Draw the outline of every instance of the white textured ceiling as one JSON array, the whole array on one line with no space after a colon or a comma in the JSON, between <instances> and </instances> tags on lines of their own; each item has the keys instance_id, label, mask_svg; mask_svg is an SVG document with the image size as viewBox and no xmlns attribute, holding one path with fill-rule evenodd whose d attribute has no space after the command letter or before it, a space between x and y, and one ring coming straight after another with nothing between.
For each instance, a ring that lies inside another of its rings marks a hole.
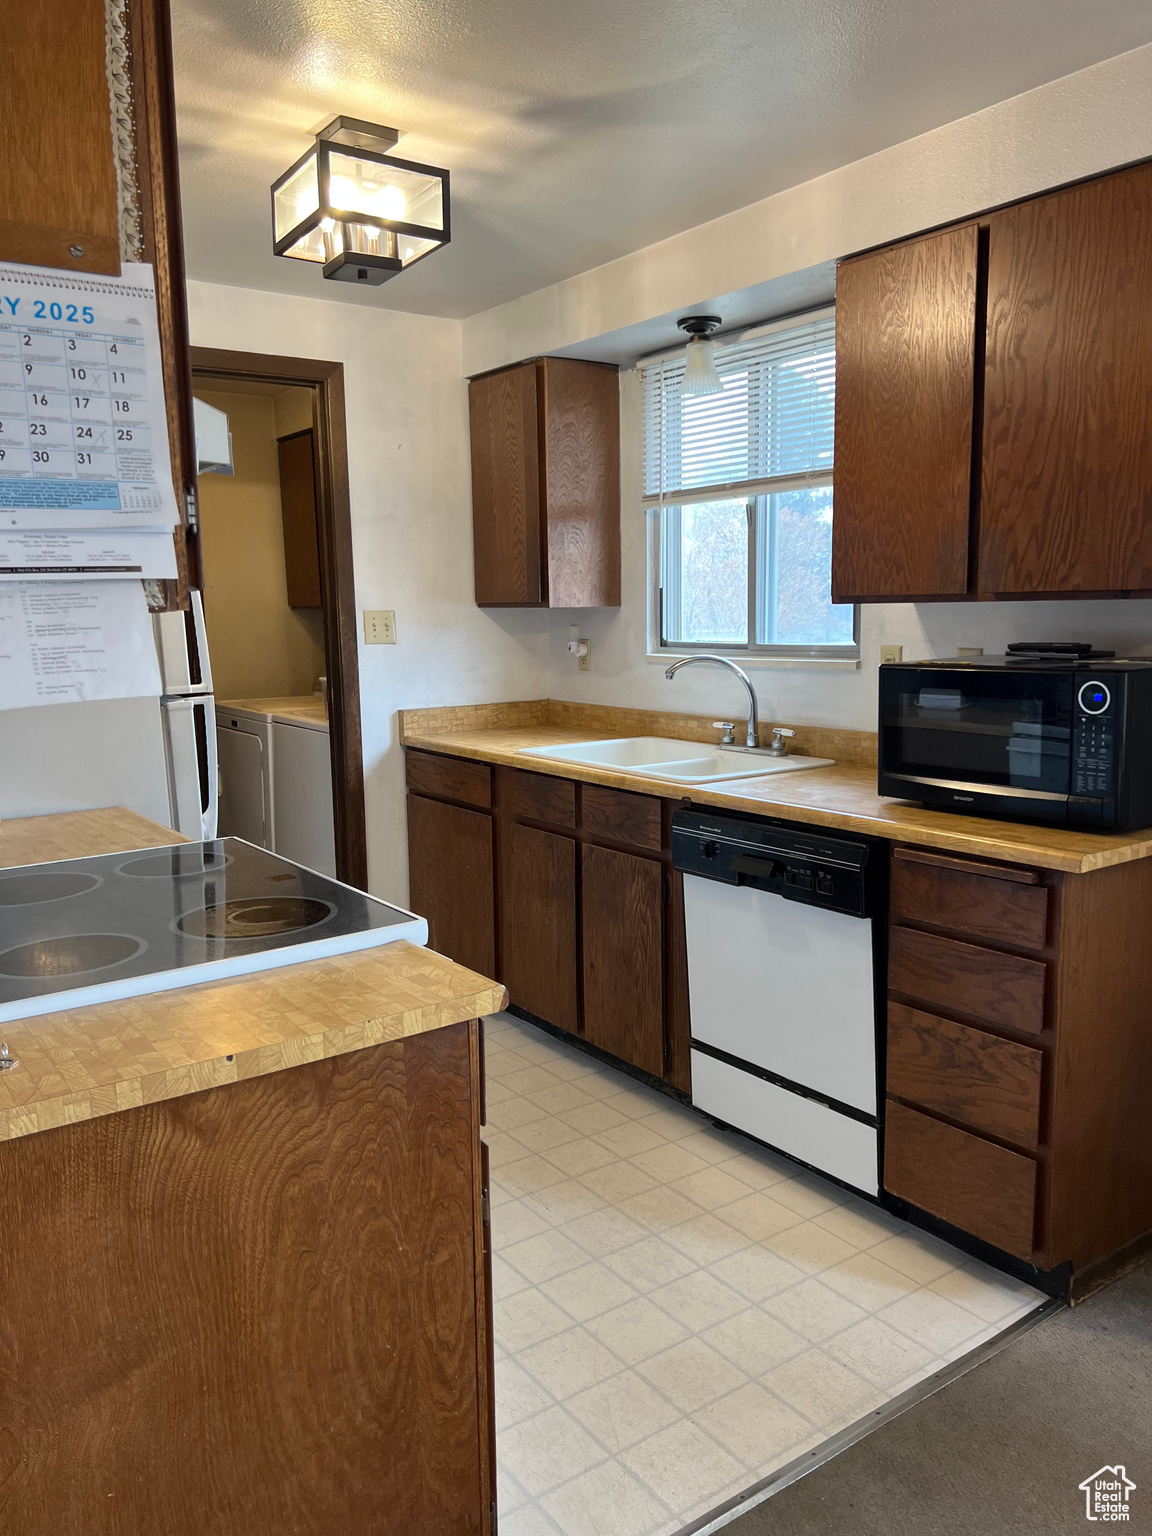
<instances>
[{"instance_id":1,"label":"white textured ceiling","mask_svg":"<svg viewBox=\"0 0 1152 1536\"><path fill-rule=\"evenodd\" d=\"M1150 40L1148 0L797 0L172 0L188 275L204 280L440 315L466 316L576 273ZM314 266L274 257L270 250L269 185L309 144L311 135L337 112L396 126L404 135L396 153L451 170L453 244L368 293L323 280Z\"/></svg>"}]
</instances>

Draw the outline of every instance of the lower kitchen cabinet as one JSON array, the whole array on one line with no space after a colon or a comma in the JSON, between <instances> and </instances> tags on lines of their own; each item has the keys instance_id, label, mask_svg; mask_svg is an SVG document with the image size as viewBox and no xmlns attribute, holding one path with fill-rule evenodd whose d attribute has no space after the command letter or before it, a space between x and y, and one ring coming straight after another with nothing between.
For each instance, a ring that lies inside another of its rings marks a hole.
<instances>
[{"instance_id":1,"label":"lower kitchen cabinet","mask_svg":"<svg viewBox=\"0 0 1152 1536\"><path fill-rule=\"evenodd\" d=\"M507 829L502 870L501 937L502 979L513 1001L530 1012L574 1034L579 1028L577 850L575 839L513 822Z\"/></svg>"},{"instance_id":2,"label":"lower kitchen cabinet","mask_svg":"<svg viewBox=\"0 0 1152 1536\"><path fill-rule=\"evenodd\" d=\"M493 887L493 836L491 815L410 792L407 799L411 908L429 921L429 946L484 976L496 975Z\"/></svg>"},{"instance_id":3,"label":"lower kitchen cabinet","mask_svg":"<svg viewBox=\"0 0 1152 1536\"><path fill-rule=\"evenodd\" d=\"M429 919L431 946L458 962L499 978L519 1008L686 1092L690 1091L689 1015L680 877L671 870L669 805L658 797L579 783L571 779L411 749L406 750L411 908Z\"/></svg>"},{"instance_id":4,"label":"lower kitchen cabinet","mask_svg":"<svg viewBox=\"0 0 1152 1536\"><path fill-rule=\"evenodd\" d=\"M582 849L582 933L585 1037L600 1048L658 1077L663 1074L665 1062L664 1032L664 871L659 861L586 843Z\"/></svg>"}]
</instances>

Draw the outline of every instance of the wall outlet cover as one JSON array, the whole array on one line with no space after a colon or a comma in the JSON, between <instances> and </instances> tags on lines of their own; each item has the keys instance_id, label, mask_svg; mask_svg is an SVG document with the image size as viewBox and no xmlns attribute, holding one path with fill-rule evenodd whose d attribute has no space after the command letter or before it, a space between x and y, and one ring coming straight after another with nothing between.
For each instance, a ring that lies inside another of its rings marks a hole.
<instances>
[{"instance_id":1,"label":"wall outlet cover","mask_svg":"<svg viewBox=\"0 0 1152 1536\"><path fill-rule=\"evenodd\" d=\"M395 610L363 610L364 636L366 644L396 644Z\"/></svg>"},{"instance_id":2,"label":"wall outlet cover","mask_svg":"<svg viewBox=\"0 0 1152 1536\"><path fill-rule=\"evenodd\" d=\"M880 649L880 663L898 663L902 661L902 645L881 644Z\"/></svg>"},{"instance_id":3,"label":"wall outlet cover","mask_svg":"<svg viewBox=\"0 0 1152 1536\"><path fill-rule=\"evenodd\" d=\"M579 656L578 663L579 670L586 672L591 672L591 650L590 641L584 637L580 637L580 643L586 647L584 653Z\"/></svg>"}]
</instances>

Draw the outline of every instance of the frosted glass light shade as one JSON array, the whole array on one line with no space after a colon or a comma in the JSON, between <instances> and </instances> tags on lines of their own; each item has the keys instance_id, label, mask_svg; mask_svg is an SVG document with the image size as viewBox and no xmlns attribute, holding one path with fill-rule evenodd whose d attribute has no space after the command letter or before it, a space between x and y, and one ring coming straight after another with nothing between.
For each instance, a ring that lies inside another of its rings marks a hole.
<instances>
[{"instance_id":1,"label":"frosted glass light shade","mask_svg":"<svg viewBox=\"0 0 1152 1536\"><path fill-rule=\"evenodd\" d=\"M723 385L714 363L712 339L705 337L695 337L687 344L685 372L681 385L681 394L694 397L706 396L722 393Z\"/></svg>"}]
</instances>

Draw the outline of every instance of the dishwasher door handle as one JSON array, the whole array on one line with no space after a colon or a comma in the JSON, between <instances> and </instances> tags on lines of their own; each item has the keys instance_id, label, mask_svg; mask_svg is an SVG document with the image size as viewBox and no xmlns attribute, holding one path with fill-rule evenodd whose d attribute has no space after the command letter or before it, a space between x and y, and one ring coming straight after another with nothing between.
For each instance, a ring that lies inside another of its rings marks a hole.
<instances>
[{"instance_id":1,"label":"dishwasher door handle","mask_svg":"<svg viewBox=\"0 0 1152 1536\"><path fill-rule=\"evenodd\" d=\"M738 855L730 860L729 867L734 873L749 875L770 880L777 875L777 862L771 859L752 856Z\"/></svg>"}]
</instances>

